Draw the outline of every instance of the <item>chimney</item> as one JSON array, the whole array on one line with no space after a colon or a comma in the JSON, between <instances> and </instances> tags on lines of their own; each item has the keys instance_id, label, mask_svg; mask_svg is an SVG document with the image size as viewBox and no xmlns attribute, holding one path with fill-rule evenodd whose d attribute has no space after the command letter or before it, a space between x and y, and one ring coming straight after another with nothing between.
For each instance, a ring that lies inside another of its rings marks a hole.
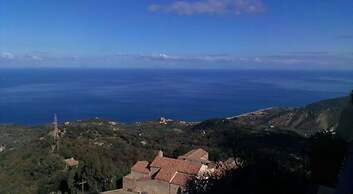
<instances>
[{"instance_id":1,"label":"chimney","mask_svg":"<svg viewBox=\"0 0 353 194\"><path fill-rule=\"evenodd\" d=\"M163 157L163 151L159 150L157 156L159 157Z\"/></svg>"}]
</instances>

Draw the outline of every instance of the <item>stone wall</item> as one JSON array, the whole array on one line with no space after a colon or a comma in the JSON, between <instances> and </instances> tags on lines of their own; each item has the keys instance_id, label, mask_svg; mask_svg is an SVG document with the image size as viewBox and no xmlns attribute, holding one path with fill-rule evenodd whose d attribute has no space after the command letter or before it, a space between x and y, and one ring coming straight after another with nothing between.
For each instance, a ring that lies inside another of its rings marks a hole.
<instances>
[{"instance_id":1,"label":"stone wall","mask_svg":"<svg viewBox=\"0 0 353 194\"><path fill-rule=\"evenodd\" d=\"M145 174L139 172L131 171L130 176L135 179L138 179L143 178L149 176Z\"/></svg>"},{"instance_id":2,"label":"stone wall","mask_svg":"<svg viewBox=\"0 0 353 194\"><path fill-rule=\"evenodd\" d=\"M144 181L138 181L136 187L136 192L145 192L149 194L169 194L170 192L170 184L169 184L166 182L164 182L156 180L146 180ZM173 194L175 194L174 192Z\"/></svg>"},{"instance_id":3,"label":"stone wall","mask_svg":"<svg viewBox=\"0 0 353 194\"><path fill-rule=\"evenodd\" d=\"M170 187L170 194L181 194L182 192L181 193L182 189L181 187L177 185L171 184ZM178 192L179 191L181 192Z\"/></svg>"},{"instance_id":4,"label":"stone wall","mask_svg":"<svg viewBox=\"0 0 353 194\"><path fill-rule=\"evenodd\" d=\"M135 179L133 179L130 175L126 175L128 176L123 177L123 189L127 191L134 191L136 188L136 183Z\"/></svg>"}]
</instances>

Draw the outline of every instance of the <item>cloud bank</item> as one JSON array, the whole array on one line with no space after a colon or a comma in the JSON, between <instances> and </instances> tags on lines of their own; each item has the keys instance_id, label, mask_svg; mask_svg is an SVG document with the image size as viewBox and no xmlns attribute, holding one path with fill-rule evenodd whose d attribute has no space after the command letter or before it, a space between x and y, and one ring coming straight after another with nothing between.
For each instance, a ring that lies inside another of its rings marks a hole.
<instances>
[{"instance_id":1,"label":"cloud bank","mask_svg":"<svg viewBox=\"0 0 353 194\"><path fill-rule=\"evenodd\" d=\"M337 38L337 39L346 40L352 40L353 39L353 35L351 34L340 34L342 35L338 35Z\"/></svg>"},{"instance_id":2,"label":"cloud bank","mask_svg":"<svg viewBox=\"0 0 353 194\"><path fill-rule=\"evenodd\" d=\"M1 52L0 54L0 58L3 59L11 60L15 58L15 55L13 53L9 52Z\"/></svg>"},{"instance_id":3,"label":"cloud bank","mask_svg":"<svg viewBox=\"0 0 353 194\"><path fill-rule=\"evenodd\" d=\"M199 0L195 1L191 0L187 1L188 0L180 0L167 4L153 4L148 7L151 12L155 12L170 13L180 15L193 15L204 14L211 15L232 14L236 15L249 14L254 14L263 13L266 9L266 7L262 0Z\"/></svg>"},{"instance_id":4,"label":"cloud bank","mask_svg":"<svg viewBox=\"0 0 353 194\"><path fill-rule=\"evenodd\" d=\"M312 70L335 69L349 69L353 70L353 57L352 53L334 53L318 51L288 52L281 53L274 55L264 55L242 56L234 54L211 54L189 55L176 55L164 53L148 54L137 54L125 53L105 54L92 56L76 55L74 54L62 56L46 53L22 53L0 52L0 68L17 67L81 67L104 68L167 68L176 69L180 68L199 69L216 69L220 68L239 69L307 69Z\"/></svg>"}]
</instances>

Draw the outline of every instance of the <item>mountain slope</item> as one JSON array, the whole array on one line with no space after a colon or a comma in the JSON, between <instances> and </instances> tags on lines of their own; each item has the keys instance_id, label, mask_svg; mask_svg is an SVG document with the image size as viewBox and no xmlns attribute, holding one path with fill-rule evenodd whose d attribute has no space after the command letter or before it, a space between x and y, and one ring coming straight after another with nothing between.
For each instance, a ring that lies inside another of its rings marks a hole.
<instances>
[{"instance_id":1,"label":"mountain slope","mask_svg":"<svg viewBox=\"0 0 353 194\"><path fill-rule=\"evenodd\" d=\"M280 128L294 131L300 134L305 136L309 136L321 131L335 131L338 125L340 118L341 113L345 107L349 104L349 97L342 97L338 98L320 101L303 107L297 108L271 108L258 111L241 116L232 119L239 123L249 125L266 127L273 128Z\"/></svg>"}]
</instances>

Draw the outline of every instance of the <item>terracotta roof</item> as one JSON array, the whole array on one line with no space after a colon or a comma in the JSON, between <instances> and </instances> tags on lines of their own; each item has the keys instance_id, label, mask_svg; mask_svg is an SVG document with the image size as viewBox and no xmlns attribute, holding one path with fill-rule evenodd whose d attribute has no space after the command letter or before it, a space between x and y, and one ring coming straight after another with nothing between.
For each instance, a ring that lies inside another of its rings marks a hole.
<instances>
[{"instance_id":1,"label":"terracotta roof","mask_svg":"<svg viewBox=\"0 0 353 194\"><path fill-rule=\"evenodd\" d=\"M154 178L161 181L170 182L176 172L174 169L163 168L156 174L158 175Z\"/></svg>"},{"instance_id":2,"label":"terracotta roof","mask_svg":"<svg viewBox=\"0 0 353 194\"><path fill-rule=\"evenodd\" d=\"M73 158L68 158L70 159L65 159L64 162L65 162L67 166L71 167L76 166L78 166L79 162L80 161L78 161Z\"/></svg>"},{"instance_id":3,"label":"terracotta roof","mask_svg":"<svg viewBox=\"0 0 353 194\"><path fill-rule=\"evenodd\" d=\"M204 156L209 153L204 150L200 148L198 149L196 149L192 150L185 154L179 157L180 158L186 158L196 160L201 160L203 156L204 158Z\"/></svg>"},{"instance_id":4,"label":"terracotta roof","mask_svg":"<svg viewBox=\"0 0 353 194\"><path fill-rule=\"evenodd\" d=\"M179 161L177 167L177 171L180 172L181 172L193 175L197 175L199 172L202 166L202 164L190 162L191 161L181 160L177 160Z\"/></svg>"},{"instance_id":5,"label":"terracotta roof","mask_svg":"<svg viewBox=\"0 0 353 194\"><path fill-rule=\"evenodd\" d=\"M165 157L163 157L157 156L152 162L150 166L153 167L163 168L161 167L175 166L173 165L177 162L176 159Z\"/></svg>"},{"instance_id":6,"label":"terracotta roof","mask_svg":"<svg viewBox=\"0 0 353 194\"><path fill-rule=\"evenodd\" d=\"M160 170L156 176L155 179L168 182L171 182L174 176L177 172L186 174L191 175L197 175L199 172L202 166L201 164L195 163L188 161L184 160L180 160L164 157L159 157L157 156L151 164L151 167L155 167L160 168Z\"/></svg>"},{"instance_id":7,"label":"terracotta roof","mask_svg":"<svg viewBox=\"0 0 353 194\"><path fill-rule=\"evenodd\" d=\"M199 171L202 166L202 164L195 163L188 161L184 160L180 160L171 158L163 157L156 157L150 166L155 167L157 167L163 169L163 168L174 169L179 172L187 173L188 174L198 174Z\"/></svg>"},{"instance_id":8,"label":"terracotta roof","mask_svg":"<svg viewBox=\"0 0 353 194\"><path fill-rule=\"evenodd\" d=\"M136 172L144 173L145 174L149 174L149 172L150 172L148 168L149 162L147 161L139 161L130 169Z\"/></svg>"},{"instance_id":9,"label":"terracotta roof","mask_svg":"<svg viewBox=\"0 0 353 194\"><path fill-rule=\"evenodd\" d=\"M185 186L187 184L188 180L192 179L191 178L191 176L187 174L177 172L171 182L171 183L176 185Z\"/></svg>"}]
</instances>

